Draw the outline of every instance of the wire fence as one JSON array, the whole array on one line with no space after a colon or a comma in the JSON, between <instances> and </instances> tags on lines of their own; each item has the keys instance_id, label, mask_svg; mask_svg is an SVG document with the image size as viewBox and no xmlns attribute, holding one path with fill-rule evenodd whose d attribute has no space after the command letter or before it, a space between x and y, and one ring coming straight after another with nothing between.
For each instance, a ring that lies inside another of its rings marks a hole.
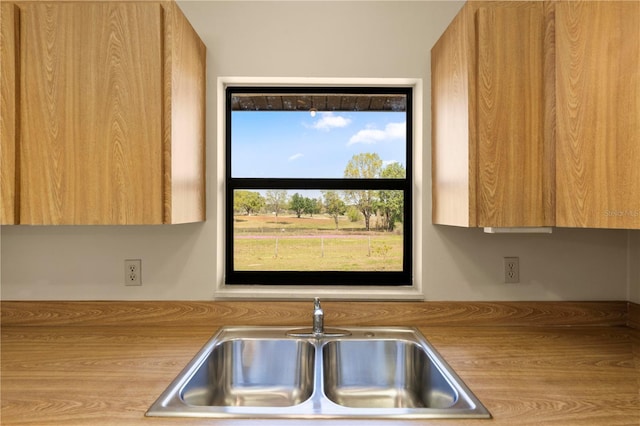
<instances>
[{"instance_id":1,"label":"wire fence","mask_svg":"<svg viewBox=\"0 0 640 426\"><path fill-rule=\"evenodd\" d=\"M234 266L236 270L322 271L326 270L341 271L353 270L358 271L402 271L402 235L384 234L354 235L292 236L262 235L255 236L243 235L234 237Z\"/></svg>"}]
</instances>

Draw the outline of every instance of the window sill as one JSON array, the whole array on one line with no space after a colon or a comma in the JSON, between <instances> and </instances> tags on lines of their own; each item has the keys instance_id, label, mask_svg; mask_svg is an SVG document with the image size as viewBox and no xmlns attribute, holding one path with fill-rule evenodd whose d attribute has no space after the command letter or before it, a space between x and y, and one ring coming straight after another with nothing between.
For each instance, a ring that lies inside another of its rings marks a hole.
<instances>
[{"instance_id":1,"label":"window sill","mask_svg":"<svg viewBox=\"0 0 640 426\"><path fill-rule=\"evenodd\" d=\"M311 288L303 286L270 286L266 288L262 286L241 285L237 286L225 285L216 290L214 294L214 300L227 299L248 299L307 300L317 296L322 299L345 300L424 300L424 294L415 287L377 287L319 286Z\"/></svg>"}]
</instances>

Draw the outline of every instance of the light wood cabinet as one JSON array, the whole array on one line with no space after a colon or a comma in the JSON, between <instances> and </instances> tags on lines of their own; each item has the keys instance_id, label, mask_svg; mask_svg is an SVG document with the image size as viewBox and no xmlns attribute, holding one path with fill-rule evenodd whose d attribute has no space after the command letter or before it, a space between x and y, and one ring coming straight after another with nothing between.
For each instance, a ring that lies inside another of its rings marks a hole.
<instances>
[{"instance_id":1,"label":"light wood cabinet","mask_svg":"<svg viewBox=\"0 0 640 426\"><path fill-rule=\"evenodd\" d=\"M433 223L463 226L520 227L543 226L640 229L640 1L560 1L556 2L468 2L432 50L432 147Z\"/></svg>"},{"instance_id":2,"label":"light wood cabinet","mask_svg":"<svg viewBox=\"0 0 640 426\"><path fill-rule=\"evenodd\" d=\"M532 227L552 225L554 221L553 198L553 137L546 131L553 117L551 113L553 88L548 77L553 71L553 58L546 55L546 45L550 43L548 17L543 2L469 2L462 9L431 51L432 104L432 223L473 227Z\"/></svg>"},{"instance_id":3,"label":"light wood cabinet","mask_svg":"<svg viewBox=\"0 0 640 426\"><path fill-rule=\"evenodd\" d=\"M587 2L557 2L555 11L557 74L557 226L571 227L640 229L640 1Z\"/></svg>"},{"instance_id":4,"label":"light wood cabinet","mask_svg":"<svg viewBox=\"0 0 640 426\"><path fill-rule=\"evenodd\" d=\"M16 140L17 154L18 222L24 224L153 224L201 221L205 219L204 192L204 123L205 47L174 2L18 2L20 28L18 45L19 81L19 127Z\"/></svg>"},{"instance_id":5,"label":"light wood cabinet","mask_svg":"<svg viewBox=\"0 0 640 426\"><path fill-rule=\"evenodd\" d=\"M3 2L0 6L0 127L0 195L1 199L0 208L0 224L14 224L16 220L15 214L16 204L16 182L15 178L16 144L16 102L17 98L16 83L16 41L17 11L14 4Z\"/></svg>"}]
</instances>

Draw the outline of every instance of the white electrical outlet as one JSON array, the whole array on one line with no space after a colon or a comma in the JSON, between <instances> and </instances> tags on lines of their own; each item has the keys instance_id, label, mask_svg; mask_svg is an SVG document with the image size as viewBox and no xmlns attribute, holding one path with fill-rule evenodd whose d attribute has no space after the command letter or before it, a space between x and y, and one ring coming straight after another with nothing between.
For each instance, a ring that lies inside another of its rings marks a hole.
<instances>
[{"instance_id":1,"label":"white electrical outlet","mask_svg":"<svg viewBox=\"0 0 640 426\"><path fill-rule=\"evenodd\" d=\"M126 259L124 262L124 268L125 272L124 277L124 281L126 286L142 286L141 263L141 259Z\"/></svg>"},{"instance_id":2,"label":"white electrical outlet","mask_svg":"<svg viewBox=\"0 0 640 426\"><path fill-rule=\"evenodd\" d=\"M520 283L519 272L519 257L504 257L504 283Z\"/></svg>"}]
</instances>

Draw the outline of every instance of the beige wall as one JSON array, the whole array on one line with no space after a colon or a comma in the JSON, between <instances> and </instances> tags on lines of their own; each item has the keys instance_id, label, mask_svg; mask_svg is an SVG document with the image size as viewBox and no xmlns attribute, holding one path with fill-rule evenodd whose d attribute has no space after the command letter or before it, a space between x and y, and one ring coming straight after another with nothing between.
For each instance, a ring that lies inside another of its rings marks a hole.
<instances>
[{"instance_id":1,"label":"beige wall","mask_svg":"<svg viewBox=\"0 0 640 426\"><path fill-rule=\"evenodd\" d=\"M209 219L206 223L170 226L94 227L2 227L1 297L6 300L37 299L102 300L107 299L157 300L164 299L206 300L213 297L217 230L213 215L216 210L215 166L216 122L216 80L218 76L301 77L375 77L422 78L424 90L424 215L423 280L426 298L432 300L623 300L630 298L640 302L640 271L629 263L640 258L640 232L596 230L556 230L550 235L488 235L476 230L432 226L430 218L430 123L429 50L460 7L461 2L379 2L247 2L196 1L179 3L208 48L208 105L207 142ZM127 258L143 258L143 287L123 286L123 260ZM520 256L521 285L502 284L502 260L503 256Z\"/></svg>"}]
</instances>

